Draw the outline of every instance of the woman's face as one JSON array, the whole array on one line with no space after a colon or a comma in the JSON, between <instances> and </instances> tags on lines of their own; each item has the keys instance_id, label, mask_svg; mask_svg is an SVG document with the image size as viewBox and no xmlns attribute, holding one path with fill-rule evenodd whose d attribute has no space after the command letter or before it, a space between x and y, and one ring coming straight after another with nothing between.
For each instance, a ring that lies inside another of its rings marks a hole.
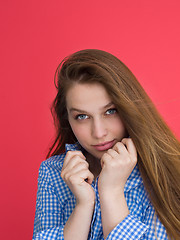
<instances>
[{"instance_id":1,"label":"woman's face","mask_svg":"<svg viewBox=\"0 0 180 240\"><path fill-rule=\"evenodd\" d=\"M66 97L66 102L69 122L72 129L78 141L84 149L96 158L100 159L104 153L116 143L122 140L126 135L126 131L124 126L111 99L103 85L97 83L89 84L80 84L76 83L68 91Z\"/></svg>"}]
</instances>

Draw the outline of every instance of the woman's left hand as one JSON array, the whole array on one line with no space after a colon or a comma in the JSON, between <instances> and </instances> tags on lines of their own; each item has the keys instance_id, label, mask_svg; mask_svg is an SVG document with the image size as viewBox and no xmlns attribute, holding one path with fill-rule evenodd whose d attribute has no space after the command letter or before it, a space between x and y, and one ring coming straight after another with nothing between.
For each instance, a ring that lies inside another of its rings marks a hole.
<instances>
[{"instance_id":1,"label":"woman's left hand","mask_svg":"<svg viewBox=\"0 0 180 240\"><path fill-rule=\"evenodd\" d=\"M114 229L116 225L122 221L129 213L129 211L126 200L124 194L124 187L128 177L131 173L137 162L137 152L132 140L132 139L128 138L124 138L121 142L117 142L112 149L110 149L102 156L101 161L102 168L101 172L99 176L98 184L98 188L100 200L102 221L103 230L104 238L107 238L108 234Z\"/></svg>"},{"instance_id":2,"label":"woman's left hand","mask_svg":"<svg viewBox=\"0 0 180 240\"><path fill-rule=\"evenodd\" d=\"M124 194L124 187L127 180L137 162L137 152L134 144L131 138L124 138L121 142L117 142L112 149L110 149L102 156L101 161L102 170L99 176L98 187L100 195L101 194L105 193L106 194Z\"/></svg>"}]
</instances>

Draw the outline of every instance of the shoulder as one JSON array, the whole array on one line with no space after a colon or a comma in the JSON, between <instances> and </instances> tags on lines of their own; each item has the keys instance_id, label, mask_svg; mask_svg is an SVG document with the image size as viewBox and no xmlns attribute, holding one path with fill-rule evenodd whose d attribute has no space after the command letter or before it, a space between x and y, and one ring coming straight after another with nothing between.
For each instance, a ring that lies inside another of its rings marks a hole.
<instances>
[{"instance_id":1,"label":"shoulder","mask_svg":"<svg viewBox=\"0 0 180 240\"><path fill-rule=\"evenodd\" d=\"M65 153L64 153L60 155L57 155L53 156L46 160L41 163L39 170L39 179L41 178L45 178L46 180L49 179L54 178L53 176L57 173L61 172L65 156Z\"/></svg>"},{"instance_id":2,"label":"shoulder","mask_svg":"<svg viewBox=\"0 0 180 240\"><path fill-rule=\"evenodd\" d=\"M65 200L71 196L72 194L69 188L61 177L61 172L63 165L64 160L66 153L62 153L64 154L53 156L46 160L41 163L39 171L38 184L39 187L44 189L48 192L50 192L56 195L57 197L61 202Z\"/></svg>"},{"instance_id":3,"label":"shoulder","mask_svg":"<svg viewBox=\"0 0 180 240\"><path fill-rule=\"evenodd\" d=\"M41 163L40 167L40 171L48 171L46 172L51 171L49 172L54 171L61 171L63 165L64 159L66 154L64 153L62 154L53 156L47 159Z\"/></svg>"}]
</instances>

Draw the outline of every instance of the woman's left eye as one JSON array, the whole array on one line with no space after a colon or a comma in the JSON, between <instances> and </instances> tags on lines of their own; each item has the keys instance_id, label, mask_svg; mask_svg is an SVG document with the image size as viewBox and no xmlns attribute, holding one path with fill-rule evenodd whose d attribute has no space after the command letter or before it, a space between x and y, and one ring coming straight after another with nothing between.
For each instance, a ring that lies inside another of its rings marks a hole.
<instances>
[{"instance_id":1,"label":"woman's left eye","mask_svg":"<svg viewBox=\"0 0 180 240\"><path fill-rule=\"evenodd\" d=\"M114 107L113 109L108 109L106 112L107 115L111 115L117 113L117 111Z\"/></svg>"}]
</instances>

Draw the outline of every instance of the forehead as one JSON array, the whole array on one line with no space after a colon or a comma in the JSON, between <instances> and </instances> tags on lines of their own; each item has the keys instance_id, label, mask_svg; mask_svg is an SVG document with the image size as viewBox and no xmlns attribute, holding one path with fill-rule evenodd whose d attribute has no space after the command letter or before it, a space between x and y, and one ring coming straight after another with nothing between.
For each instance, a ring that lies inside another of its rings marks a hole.
<instances>
[{"instance_id":1,"label":"forehead","mask_svg":"<svg viewBox=\"0 0 180 240\"><path fill-rule=\"evenodd\" d=\"M111 99L109 95L103 85L98 83L89 84L89 83L82 84L80 83L76 83L67 91L66 98L66 102L67 108L76 108L83 109L88 108L95 107L99 108L104 106L110 102L111 102Z\"/></svg>"}]
</instances>

